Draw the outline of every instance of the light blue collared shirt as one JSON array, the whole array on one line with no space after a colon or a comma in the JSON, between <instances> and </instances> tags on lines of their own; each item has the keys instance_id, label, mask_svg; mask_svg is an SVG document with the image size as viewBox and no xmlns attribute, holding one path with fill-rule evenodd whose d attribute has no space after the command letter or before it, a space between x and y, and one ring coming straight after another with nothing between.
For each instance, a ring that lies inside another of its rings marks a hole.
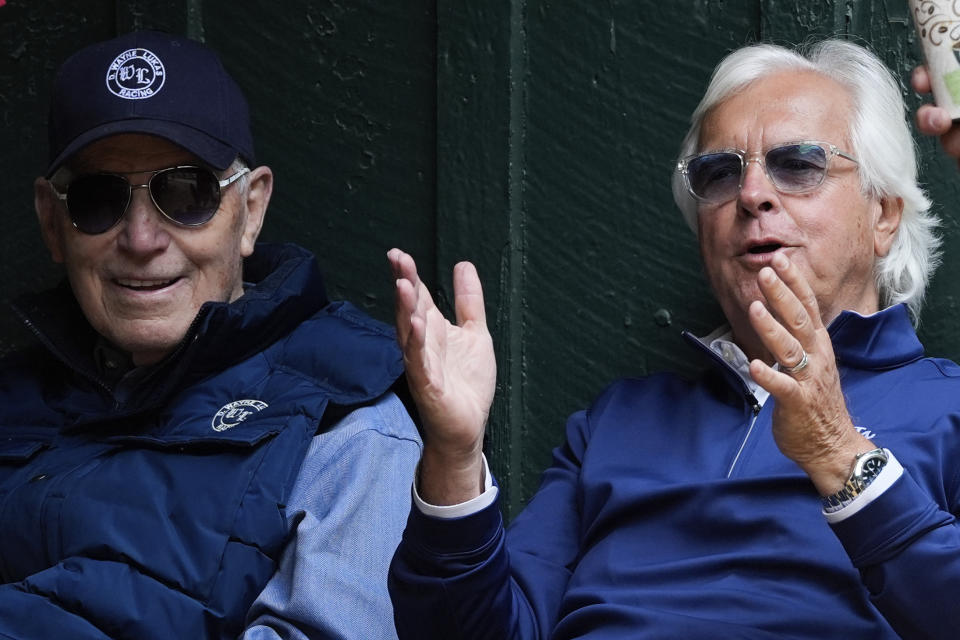
<instances>
[{"instance_id":1,"label":"light blue collared shirt","mask_svg":"<svg viewBox=\"0 0 960 640\"><path fill-rule=\"evenodd\" d=\"M390 392L373 405L360 408L347 415L331 429L313 438L287 504L286 516L291 536L282 554L277 570L251 607L242 640L313 639L396 640L392 606L387 589L388 566L403 533L410 507L409 485L423 447L416 428L400 400Z\"/></svg>"}]
</instances>

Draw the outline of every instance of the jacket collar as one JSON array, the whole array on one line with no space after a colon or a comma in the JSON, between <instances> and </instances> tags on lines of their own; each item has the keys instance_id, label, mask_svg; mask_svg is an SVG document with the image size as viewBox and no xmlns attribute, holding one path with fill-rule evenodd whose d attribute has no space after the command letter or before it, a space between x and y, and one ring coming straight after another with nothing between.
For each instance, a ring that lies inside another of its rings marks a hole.
<instances>
[{"instance_id":1,"label":"jacket collar","mask_svg":"<svg viewBox=\"0 0 960 640\"><path fill-rule=\"evenodd\" d=\"M905 365L924 357L924 350L913 328L906 305L899 304L866 316L850 311L843 311L828 327L837 361L840 366L866 370L885 370ZM686 331L682 335L690 345L707 355L714 362L736 375L732 368L708 346L712 339L724 333L722 327L702 339Z\"/></svg>"},{"instance_id":2,"label":"jacket collar","mask_svg":"<svg viewBox=\"0 0 960 640\"><path fill-rule=\"evenodd\" d=\"M841 366L867 370L885 370L905 365L924 357L924 349L913 327L906 304L898 304L865 317L854 312L844 311L828 327L838 362Z\"/></svg>"},{"instance_id":3,"label":"jacket collar","mask_svg":"<svg viewBox=\"0 0 960 640\"><path fill-rule=\"evenodd\" d=\"M182 341L167 358L146 370L137 371L135 388L125 390L118 402L141 408L158 403L171 392L260 351L293 329L328 303L321 276L313 255L308 251L292 244L276 245L258 244L255 253L244 262L244 281L252 284L241 297L231 303L204 303ZM68 285L65 281L52 290L23 296L16 301L14 308L41 342L68 367L109 393L118 390L99 375L94 358L97 336L86 320Z\"/></svg>"}]
</instances>

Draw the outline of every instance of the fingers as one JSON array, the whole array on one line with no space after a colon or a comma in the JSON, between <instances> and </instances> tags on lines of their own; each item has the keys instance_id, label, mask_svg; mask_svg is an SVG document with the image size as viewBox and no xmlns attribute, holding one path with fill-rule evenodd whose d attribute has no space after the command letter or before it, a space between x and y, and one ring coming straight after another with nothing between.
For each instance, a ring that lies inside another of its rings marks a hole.
<instances>
[{"instance_id":1,"label":"fingers","mask_svg":"<svg viewBox=\"0 0 960 640\"><path fill-rule=\"evenodd\" d=\"M915 119L918 130L925 135L938 137L942 147L946 153L954 158L960 159L960 127L955 127L950 113L945 109L932 104L923 104L917 110ZM931 79L925 66L918 66L913 71L911 77L911 85L918 93L929 94L932 90Z\"/></svg>"},{"instance_id":2,"label":"fingers","mask_svg":"<svg viewBox=\"0 0 960 640\"><path fill-rule=\"evenodd\" d=\"M925 65L919 65L913 69L911 76L911 85L916 92L923 94L927 94L931 92L931 85L929 75Z\"/></svg>"},{"instance_id":3,"label":"fingers","mask_svg":"<svg viewBox=\"0 0 960 640\"><path fill-rule=\"evenodd\" d=\"M924 135L939 136L939 141L945 153L956 159L960 159L960 127L955 126L948 112L944 109L928 104L919 107L916 114L917 127Z\"/></svg>"},{"instance_id":4,"label":"fingers","mask_svg":"<svg viewBox=\"0 0 960 640\"><path fill-rule=\"evenodd\" d=\"M919 107L916 114L916 120L917 126L920 132L926 135L933 136L942 136L950 131L953 124L949 114L946 110L931 104L924 104Z\"/></svg>"},{"instance_id":5,"label":"fingers","mask_svg":"<svg viewBox=\"0 0 960 640\"><path fill-rule=\"evenodd\" d=\"M789 376L779 372L769 366L761 360L755 359L749 363L749 372L752 379L764 389L776 398L785 398L793 391L796 384L796 380L789 380Z\"/></svg>"},{"instance_id":6,"label":"fingers","mask_svg":"<svg viewBox=\"0 0 960 640\"><path fill-rule=\"evenodd\" d=\"M485 328L486 324L484 301L482 287L475 266L469 262L461 262L454 266L453 278L455 311L458 326L463 326L469 323L476 323Z\"/></svg>"},{"instance_id":7,"label":"fingers","mask_svg":"<svg viewBox=\"0 0 960 640\"><path fill-rule=\"evenodd\" d=\"M761 360L752 360L750 367L751 375L757 383L776 395L786 390L785 386L790 383L783 369L798 365L808 353L801 341L787 330L769 311L760 301L754 301L749 308L750 320L765 346L775 361L779 363L783 373L779 373ZM797 379L802 379L807 373L806 367L792 375Z\"/></svg>"},{"instance_id":8,"label":"fingers","mask_svg":"<svg viewBox=\"0 0 960 640\"><path fill-rule=\"evenodd\" d=\"M918 128L923 134L931 136L940 136L948 132L951 128L953 123L948 111L933 104L924 104L919 107L916 114L916 121ZM921 65L914 68L911 77L911 86L920 94L930 94L932 90L932 83L928 72L925 66Z\"/></svg>"},{"instance_id":9,"label":"fingers","mask_svg":"<svg viewBox=\"0 0 960 640\"><path fill-rule=\"evenodd\" d=\"M412 256L397 248L393 248L387 252L388 261L390 262L394 277L398 279L405 279L410 281L414 287L419 286L420 282L415 261Z\"/></svg>"},{"instance_id":10,"label":"fingers","mask_svg":"<svg viewBox=\"0 0 960 640\"><path fill-rule=\"evenodd\" d=\"M750 374L754 381L778 399L785 399L795 395L798 391L797 384L812 374L809 366L791 374L785 373L784 368L793 367L802 362L804 357L811 357L799 339L780 323L760 301L754 301L749 308L750 320L755 330L774 360L780 364L780 371L756 358L750 362L749 368Z\"/></svg>"},{"instance_id":11,"label":"fingers","mask_svg":"<svg viewBox=\"0 0 960 640\"><path fill-rule=\"evenodd\" d=\"M435 304L429 291L418 275L414 258L401 250L394 248L389 251L387 256L396 279L395 298L395 318L398 341L406 357L411 363L422 358L428 341L443 343L448 323ZM476 268L469 262L460 262L454 267L453 276L455 310L457 325L461 327L472 325L486 333L487 328L482 287Z\"/></svg>"},{"instance_id":12,"label":"fingers","mask_svg":"<svg viewBox=\"0 0 960 640\"><path fill-rule=\"evenodd\" d=\"M960 158L960 127L953 126L944 134L940 138L940 142L942 147L946 153L954 158Z\"/></svg>"},{"instance_id":13,"label":"fingers","mask_svg":"<svg viewBox=\"0 0 960 640\"><path fill-rule=\"evenodd\" d=\"M421 329L427 312L433 305L432 298L426 288L419 279L415 261L410 255L397 248L392 248L387 255L395 280L395 319L398 338L401 347L405 347L414 325L413 320L419 317Z\"/></svg>"},{"instance_id":14,"label":"fingers","mask_svg":"<svg viewBox=\"0 0 960 640\"><path fill-rule=\"evenodd\" d=\"M815 331L823 325L815 295L804 275L783 254L776 254L771 261L771 269L766 271L760 282L761 288L768 301L772 304L774 312L784 320L795 332L810 327Z\"/></svg>"},{"instance_id":15,"label":"fingers","mask_svg":"<svg viewBox=\"0 0 960 640\"><path fill-rule=\"evenodd\" d=\"M428 290L419 278L415 261L410 255L394 247L387 254L396 281L396 308L398 333L405 337L410 328L410 315L424 318L435 306ZM454 299L457 324L461 326L469 322L474 322L486 327L485 311L482 287L476 268L472 263L464 261L455 265L453 272Z\"/></svg>"},{"instance_id":16,"label":"fingers","mask_svg":"<svg viewBox=\"0 0 960 640\"><path fill-rule=\"evenodd\" d=\"M771 267L763 268L758 275L758 282L767 304L755 300L748 309L751 324L773 359L780 363L782 369L797 366L805 357L812 358L817 350L817 332L823 328L815 295L800 271L784 255L777 255L771 262ZM751 373L756 381L772 392L785 390L776 387L789 386L790 381L760 361L756 361L751 367ZM789 375L800 380L811 373L805 368Z\"/></svg>"},{"instance_id":17,"label":"fingers","mask_svg":"<svg viewBox=\"0 0 960 640\"><path fill-rule=\"evenodd\" d=\"M411 328L410 320L411 314L416 307L416 290L412 282L402 276L401 261L406 254L398 249L391 249L387 255L395 281L395 319L398 341L401 346L405 345Z\"/></svg>"}]
</instances>

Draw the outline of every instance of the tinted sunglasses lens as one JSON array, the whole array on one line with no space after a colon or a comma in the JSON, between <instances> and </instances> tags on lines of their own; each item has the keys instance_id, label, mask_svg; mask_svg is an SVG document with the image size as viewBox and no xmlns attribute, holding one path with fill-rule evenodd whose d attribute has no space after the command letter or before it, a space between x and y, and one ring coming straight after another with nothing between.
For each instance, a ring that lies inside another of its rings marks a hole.
<instances>
[{"instance_id":1,"label":"tinted sunglasses lens","mask_svg":"<svg viewBox=\"0 0 960 640\"><path fill-rule=\"evenodd\" d=\"M67 208L72 221L79 231L89 234L98 234L107 231L119 221L125 210L129 199L130 191L127 183L122 177L102 174L89 174L77 178L70 183L67 190Z\"/></svg>"},{"instance_id":2,"label":"tinted sunglasses lens","mask_svg":"<svg viewBox=\"0 0 960 640\"><path fill-rule=\"evenodd\" d=\"M150 182L151 195L160 210L168 217L178 224L189 226L197 226L209 221L217 211L220 203L220 190L218 177L212 172L206 169L195 167L185 167L167 170L156 174Z\"/></svg>"},{"instance_id":3,"label":"tinted sunglasses lens","mask_svg":"<svg viewBox=\"0 0 960 640\"><path fill-rule=\"evenodd\" d=\"M768 151L765 157L766 170L779 190L789 192L800 192L810 190L820 185L825 176L828 156L826 151L823 147L813 144L793 144L774 148Z\"/></svg>"},{"instance_id":4,"label":"tinted sunglasses lens","mask_svg":"<svg viewBox=\"0 0 960 640\"><path fill-rule=\"evenodd\" d=\"M690 189L695 196L706 201L721 202L736 197L739 187L742 165L741 159L737 154L726 152L721 152L701 155L689 161L687 165L687 178Z\"/></svg>"}]
</instances>

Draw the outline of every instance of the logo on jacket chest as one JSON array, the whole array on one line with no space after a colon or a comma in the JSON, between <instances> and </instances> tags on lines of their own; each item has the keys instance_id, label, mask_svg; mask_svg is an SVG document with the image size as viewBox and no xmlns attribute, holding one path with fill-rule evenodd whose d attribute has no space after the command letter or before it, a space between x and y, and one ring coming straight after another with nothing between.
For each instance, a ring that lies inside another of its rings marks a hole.
<instances>
[{"instance_id":1,"label":"logo on jacket chest","mask_svg":"<svg viewBox=\"0 0 960 640\"><path fill-rule=\"evenodd\" d=\"M872 440L872 439L876 438L877 434L869 429L865 427L859 426L855 426L856 431L865 437Z\"/></svg>"},{"instance_id":2,"label":"logo on jacket chest","mask_svg":"<svg viewBox=\"0 0 960 640\"><path fill-rule=\"evenodd\" d=\"M225 404L213 417L211 425L214 431L221 432L230 429L246 419L251 415L260 411L267 407L268 404L259 400L249 399L244 399Z\"/></svg>"}]
</instances>

